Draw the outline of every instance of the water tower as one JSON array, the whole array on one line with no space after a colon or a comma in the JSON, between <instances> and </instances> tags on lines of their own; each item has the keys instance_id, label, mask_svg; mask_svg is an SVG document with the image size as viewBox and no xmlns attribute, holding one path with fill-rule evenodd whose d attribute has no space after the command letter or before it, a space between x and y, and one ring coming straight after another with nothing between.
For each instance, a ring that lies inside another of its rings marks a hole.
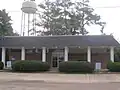
<instances>
[{"instance_id":1,"label":"water tower","mask_svg":"<svg viewBox=\"0 0 120 90\"><path fill-rule=\"evenodd\" d=\"M36 28L35 24L36 22L36 16L37 6L35 2L35 0L24 0L24 2L22 4L22 9L21 7L22 12L21 23L21 34L22 36L26 35L26 32L28 36L31 35L36 35ZM30 33L31 32L33 33Z\"/></svg>"}]
</instances>

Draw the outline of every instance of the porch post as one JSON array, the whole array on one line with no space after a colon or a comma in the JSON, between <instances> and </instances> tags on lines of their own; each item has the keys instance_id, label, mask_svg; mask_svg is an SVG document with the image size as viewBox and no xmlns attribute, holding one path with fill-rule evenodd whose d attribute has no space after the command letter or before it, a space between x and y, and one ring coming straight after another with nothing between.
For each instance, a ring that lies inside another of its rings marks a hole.
<instances>
[{"instance_id":1,"label":"porch post","mask_svg":"<svg viewBox=\"0 0 120 90\"><path fill-rule=\"evenodd\" d=\"M46 62L46 47L43 47L42 50L42 62Z\"/></svg>"},{"instance_id":2,"label":"porch post","mask_svg":"<svg viewBox=\"0 0 120 90\"><path fill-rule=\"evenodd\" d=\"M68 47L65 47L64 58L65 62L69 61L68 60Z\"/></svg>"},{"instance_id":3,"label":"porch post","mask_svg":"<svg viewBox=\"0 0 120 90\"><path fill-rule=\"evenodd\" d=\"M91 62L91 48L92 47L88 46L87 51L87 61L90 62Z\"/></svg>"},{"instance_id":4,"label":"porch post","mask_svg":"<svg viewBox=\"0 0 120 90\"><path fill-rule=\"evenodd\" d=\"M2 47L2 61L4 65L4 69L5 67L5 56L6 58L5 51L5 47Z\"/></svg>"},{"instance_id":5,"label":"porch post","mask_svg":"<svg viewBox=\"0 0 120 90\"><path fill-rule=\"evenodd\" d=\"M21 52L21 60L25 60L25 49L26 48L22 47Z\"/></svg>"},{"instance_id":6,"label":"porch post","mask_svg":"<svg viewBox=\"0 0 120 90\"><path fill-rule=\"evenodd\" d=\"M110 59L113 63L114 61L114 47L110 47Z\"/></svg>"}]
</instances>

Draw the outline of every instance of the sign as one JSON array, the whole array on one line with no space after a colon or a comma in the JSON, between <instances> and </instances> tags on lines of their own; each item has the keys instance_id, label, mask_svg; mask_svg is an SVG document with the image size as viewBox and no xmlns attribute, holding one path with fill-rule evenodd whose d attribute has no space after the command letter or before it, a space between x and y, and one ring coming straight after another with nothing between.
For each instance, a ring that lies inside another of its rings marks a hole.
<instances>
[{"instance_id":1,"label":"sign","mask_svg":"<svg viewBox=\"0 0 120 90\"><path fill-rule=\"evenodd\" d=\"M7 61L7 68L11 68L11 61Z\"/></svg>"},{"instance_id":2,"label":"sign","mask_svg":"<svg viewBox=\"0 0 120 90\"><path fill-rule=\"evenodd\" d=\"M95 69L97 70L101 70L101 62L97 62L96 64L95 62Z\"/></svg>"}]
</instances>

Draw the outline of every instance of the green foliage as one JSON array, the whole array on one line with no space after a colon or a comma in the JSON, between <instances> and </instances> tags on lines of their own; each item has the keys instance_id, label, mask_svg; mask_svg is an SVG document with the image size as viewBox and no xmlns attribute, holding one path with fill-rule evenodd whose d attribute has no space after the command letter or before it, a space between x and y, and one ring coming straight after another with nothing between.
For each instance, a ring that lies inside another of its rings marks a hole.
<instances>
[{"instance_id":1,"label":"green foliage","mask_svg":"<svg viewBox=\"0 0 120 90\"><path fill-rule=\"evenodd\" d=\"M81 34L83 35L88 34L88 29L87 31L86 26L94 25L98 25L101 26L101 33L104 33L103 30L106 23L101 21L101 17L98 15L94 13L94 9L89 6L89 0L85 0L81 1L82 0L77 1L67 0L57 0L53 1L49 0L45 0L43 4L43 2L39 4L40 10L44 12L40 12L39 18L40 18L39 22L37 22L37 25L41 27L43 27L44 31L43 33L42 31L40 32L44 35L72 35Z\"/></svg>"},{"instance_id":2,"label":"green foliage","mask_svg":"<svg viewBox=\"0 0 120 90\"><path fill-rule=\"evenodd\" d=\"M11 22L12 21L10 16L8 14L5 9L1 10L0 11L0 36L17 36L15 35L19 36L18 35L17 33L13 33L13 30Z\"/></svg>"},{"instance_id":3,"label":"green foliage","mask_svg":"<svg viewBox=\"0 0 120 90\"><path fill-rule=\"evenodd\" d=\"M13 62L12 66L12 70L16 72L37 72L48 71L50 67L48 63L44 63L39 61L31 60L20 61L22 60Z\"/></svg>"},{"instance_id":4,"label":"green foliage","mask_svg":"<svg viewBox=\"0 0 120 90\"><path fill-rule=\"evenodd\" d=\"M2 70L4 66L3 62L0 61L0 70Z\"/></svg>"},{"instance_id":5,"label":"green foliage","mask_svg":"<svg viewBox=\"0 0 120 90\"><path fill-rule=\"evenodd\" d=\"M107 68L108 66L109 71L114 72L120 72L120 62L109 62Z\"/></svg>"},{"instance_id":6,"label":"green foliage","mask_svg":"<svg viewBox=\"0 0 120 90\"><path fill-rule=\"evenodd\" d=\"M59 70L60 72L71 73L92 73L94 70L93 66L91 65L92 64L84 61L83 62L77 61L69 61L67 62L61 62L59 66Z\"/></svg>"}]
</instances>

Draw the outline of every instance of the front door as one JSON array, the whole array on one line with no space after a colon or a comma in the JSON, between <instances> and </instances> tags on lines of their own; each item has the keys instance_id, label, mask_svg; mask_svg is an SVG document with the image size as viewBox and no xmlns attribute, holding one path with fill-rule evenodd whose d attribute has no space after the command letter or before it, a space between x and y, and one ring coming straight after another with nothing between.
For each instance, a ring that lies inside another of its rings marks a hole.
<instances>
[{"instance_id":1,"label":"front door","mask_svg":"<svg viewBox=\"0 0 120 90\"><path fill-rule=\"evenodd\" d=\"M59 65L58 61L58 57L56 56L55 58L55 55L52 59L52 67L58 67L58 63Z\"/></svg>"},{"instance_id":2,"label":"front door","mask_svg":"<svg viewBox=\"0 0 120 90\"><path fill-rule=\"evenodd\" d=\"M52 62L51 63L52 67L57 68L59 67L59 63L63 61L64 59L64 52L62 51L54 51L52 54Z\"/></svg>"}]
</instances>

